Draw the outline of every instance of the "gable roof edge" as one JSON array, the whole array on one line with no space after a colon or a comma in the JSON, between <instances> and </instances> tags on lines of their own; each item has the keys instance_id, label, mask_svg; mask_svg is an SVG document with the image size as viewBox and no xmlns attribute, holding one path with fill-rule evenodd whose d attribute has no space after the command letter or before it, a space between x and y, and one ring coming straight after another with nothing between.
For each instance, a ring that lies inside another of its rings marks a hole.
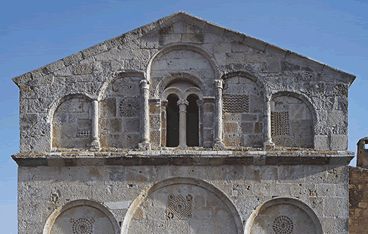
<instances>
[{"instance_id":1,"label":"gable roof edge","mask_svg":"<svg viewBox=\"0 0 368 234\"><path fill-rule=\"evenodd\" d=\"M219 25L182 11L179 11L172 14L127 32L87 48L83 50L31 71L16 77L11 80L20 88L25 83L31 80L48 75L53 72L60 70L70 65L77 63L82 60L109 50L125 42L125 38L130 35L136 36L140 36L148 32L157 28L159 29L167 22L179 15L182 15L201 21L210 26L219 28L224 30L224 33L239 35L243 38L241 42L242 42L253 48L263 51L270 47L283 52L286 59L289 55L293 55L301 59L304 59L318 65L322 66L322 70L326 67L339 74L347 81L349 88L356 76L310 58L264 41Z\"/></svg>"}]
</instances>

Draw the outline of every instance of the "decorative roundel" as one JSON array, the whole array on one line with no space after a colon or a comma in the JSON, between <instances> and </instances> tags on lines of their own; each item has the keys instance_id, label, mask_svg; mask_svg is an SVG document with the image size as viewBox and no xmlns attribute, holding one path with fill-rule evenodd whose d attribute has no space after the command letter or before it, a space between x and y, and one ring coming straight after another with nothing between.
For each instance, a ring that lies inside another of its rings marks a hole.
<instances>
[{"instance_id":1,"label":"decorative roundel","mask_svg":"<svg viewBox=\"0 0 368 234\"><path fill-rule=\"evenodd\" d=\"M138 115L140 103L139 102L139 98L137 97L128 97L130 98L126 98L122 99L119 106L121 115L123 116L130 117Z\"/></svg>"},{"instance_id":2,"label":"decorative roundel","mask_svg":"<svg viewBox=\"0 0 368 234\"><path fill-rule=\"evenodd\" d=\"M291 219L289 217L285 216L278 216L274 221L272 227L275 233L278 234L291 234L293 230L293 223Z\"/></svg>"},{"instance_id":3,"label":"decorative roundel","mask_svg":"<svg viewBox=\"0 0 368 234\"><path fill-rule=\"evenodd\" d=\"M80 218L76 220L73 219L69 220L73 223L72 228L73 234L92 234L93 232L93 225L94 219L93 218L89 219L84 218Z\"/></svg>"}]
</instances>

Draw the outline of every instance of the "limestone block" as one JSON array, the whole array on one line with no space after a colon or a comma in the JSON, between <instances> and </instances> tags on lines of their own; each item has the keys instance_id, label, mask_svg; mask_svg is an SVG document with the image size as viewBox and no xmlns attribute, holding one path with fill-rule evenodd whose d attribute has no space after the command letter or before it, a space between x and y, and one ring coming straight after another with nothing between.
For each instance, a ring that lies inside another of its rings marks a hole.
<instances>
[{"instance_id":1,"label":"limestone block","mask_svg":"<svg viewBox=\"0 0 368 234\"><path fill-rule=\"evenodd\" d=\"M314 146L316 150L328 150L329 148L329 137L326 135L315 135L314 138Z\"/></svg>"},{"instance_id":2,"label":"limestone block","mask_svg":"<svg viewBox=\"0 0 368 234\"><path fill-rule=\"evenodd\" d=\"M200 44L204 43L204 34L198 33L194 34L182 34L181 42L182 41L184 43L189 43Z\"/></svg>"},{"instance_id":3,"label":"limestone block","mask_svg":"<svg viewBox=\"0 0 368 234\"><path fill-rule=\"evenodd\" d=\"M348 140L346 135L332 135L331 137L331 141L330 146L331 150L347 150L347 142Z\"/></svg>"},{"instance_id":4,"label":"limestone block","mask_svg":"<svg viewBox=\"0 0 368 234\"><path fill-rule=\"evenodd\" d=\"M89 57L103 52L107 50L107 46L103 44L98 44L96 45L91 47L82 51L81 51L84 57L84 58L88 58Z\"/></svg>"}]
</instances>

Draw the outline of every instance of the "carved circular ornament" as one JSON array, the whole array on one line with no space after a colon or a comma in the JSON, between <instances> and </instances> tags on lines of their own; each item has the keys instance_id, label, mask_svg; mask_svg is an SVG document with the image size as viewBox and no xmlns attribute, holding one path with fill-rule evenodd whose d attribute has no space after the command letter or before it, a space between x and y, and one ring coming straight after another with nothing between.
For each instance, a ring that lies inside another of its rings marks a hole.
<instances>
[{"instance_id":1,"label":"carved circular ornament","mask_svg":"<svg viewBox=\"0 0 368 234\"><path fill-rule=\"evenodd\" d=\"M122 100L121 101L119 106L121 115L126 117L130 117L135 116L138 114L139 110L139 106L140 106L138 97L128 97L130 98L125 98Z\"/></svg>"},{"instance_id":2,"label":"carved circular ornament","mask_svg":"<svg viewBox=\"0 0 368 234\"><path fill-rule=\"evenodd\" d=\"M76 220L72 219L70 220L73 224L72 228L73 234L92 234L93 232L93 225L94 219L92 219L80 218Z\"/></svg>"},{"instance_id":3,"label":"carved circular ornament","mask_svg":"<svg viewBox=\"0 0 368 234\"><path fill-rule=\"evenodd\" d=\"M273 223L272 227L275 233L276 234L291 234L293 230L293 224L292 220L288 217L286 216L278 216L273 222Z\"/></svg>"}]
</instances>

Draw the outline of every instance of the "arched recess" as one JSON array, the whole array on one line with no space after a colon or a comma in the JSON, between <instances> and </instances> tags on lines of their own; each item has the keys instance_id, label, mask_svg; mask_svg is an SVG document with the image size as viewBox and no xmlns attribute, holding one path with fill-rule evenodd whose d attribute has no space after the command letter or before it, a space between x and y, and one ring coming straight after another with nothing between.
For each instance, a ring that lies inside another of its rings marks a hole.
<instances>
[{"instance_id":1,"label":"arched recess","mask_svg":"<svg viewBox=\"0 0 368 234\"><path fill-rule=\"evenodd\" d=\"M170 79L177 79L179 76L182 80L188 78L185 82L196 82L196 85L201 88L205 96L214 96L213 81L219 77L218 67L215 61L207 51L199 46L187 44L175 44L177 45L165 47L153 56L148 65L147 70L147 78L151 84L151 98L159 98L164 88L170 83ZM205 87L200 87L200 82ZM199 82L195 80L199 78Z\"/></svg>"},{"instance_id":2,"label":"arched recess","mask_svg":"<svg viewBox=\"0 0 368 234\"><path fill-rule=\"evenodd\" d=\"M221 76L219 74L218 64L217 66L216 60L212 57L210 53L208 52L203 48L202 47L191 44L183 43L177 43L174 45L169 45L163 48L154 55L149 62L147 68L147 80L151 81L151 74L152 64L154 60L156 60L162 56L173 51L178 50L190 50L198 53L204 56L210 63L215 73L216 78L217 77Z\"/></svg>"},{"instance_id":3,"label":"arched recess","mask_svg":"<svg viewBox=\"0 0 368 234\"><path fill-rule=\"evenodd\" d=\"M203 99L203 95L202 90L191 83L182 81L180 78L179 81L175 80L169 84L163 92L161 98L162 103L168 103L166 108L163 108L163 112L167 112L162 115L162 133L164 137L162 137L162 146L175 147L198 146L202 146L203 138L203 129L202 125L203 113L203 107L202 103ZM174 99L178 101L176 103L172 103Z\"/></svg>"},{"instance_id":4,"label":"arched recess","mask_svg":"<svg viewBox=\"0 0 368 234\"><path fill-rule=\"evenodd\" d=\"M301 201L290 198L278 198L266 202L255 209L246 222L245 230L244 234L266 234L270 233L281 234L290 234L294 233L303 234L323 234L322 227L320 221L312 209Z\"/></svg>"},{"instance_id":5,"label":"arched recess","mask_svg":"<svg viewBox=\"0 0 368 234\"><path fill-rule=\"evenodd\" d=\"M53 211L47 220L43 230L43 234L58 234L81 233L97 233L116 234L120 234L120 228L115 218L108 208L99 203L93 201L87 200L76 200L59 207Z\"/></svg>"},{"instance_id":6,"label":"arched recess","mask_svg":"<svg viewBox=\"0 0 368 234\"><path fill-rule=\"evenodd\" d=\"M223 139L225 146L236 147L241 146L259 148L263 146L266 132L265 130L267 122L267 118L265 118L267 111L265 93L266 91L262 82L255 76L246 72L240 71L226 74L222 77L225 84L223 90L223 120L224 128Z\"/></svg>"},{"instance_id":7,"label":"arched recess","mask_svg":"<svg viewBox=\"0 0 368 234\"><path fill-rule=\"evenodd\" d=\"M271 133L272 141L276 146L289 147L312 148L314 147L314 127L317 122L317 117L315 109L308 98L301 94L293 92L281 91L271 95L270 99L271 117Z\"/></svg>"},{"instance_id":8,"label":"arched recess","mask_svg":"<svg viewBox=\"0 0 368 234\"><path fill-rule=\"evenodd\" d=\"M87 96L83 94L72 94L64 97L58 102L58 106L54 111L52 121L52 148L88 148L92 140L92 100ZM51 108L50 113L54 110Z\"/></svg>"},{"instance_id":9,"label":"arched recess","mask_svg":"<svg viewBox=\"0 0 368 234\"><path fill-rule=\"evenodd\" d=\"M203 234L212 233L243 234L243 226L238 211L226 195L212 185L204 181L191 178L183 178L179 177L162 181L156 184L138 196L130 206L124 220L121 233L123 234L134 233L161 233L163 229L169 233L199 233ZM144 225L148 223L152 225Z\"/></svg>"},{"instance_id":10,"label":"arched recess","mask_svg":"<svg viewBox=\"0 0 368 234\"><path fill-rule=\"evenodd\" d=\"M115 148L132 148L136 147L140 141L141 133L141 112L143 111L142 98L140 90L139 83L143 79L143 74L138 72L122 72L117 74L105 84L103 89L101 91L99 105L99 130L101 147L106 148L112 147Z\"/></svg>"}]
</instances>

